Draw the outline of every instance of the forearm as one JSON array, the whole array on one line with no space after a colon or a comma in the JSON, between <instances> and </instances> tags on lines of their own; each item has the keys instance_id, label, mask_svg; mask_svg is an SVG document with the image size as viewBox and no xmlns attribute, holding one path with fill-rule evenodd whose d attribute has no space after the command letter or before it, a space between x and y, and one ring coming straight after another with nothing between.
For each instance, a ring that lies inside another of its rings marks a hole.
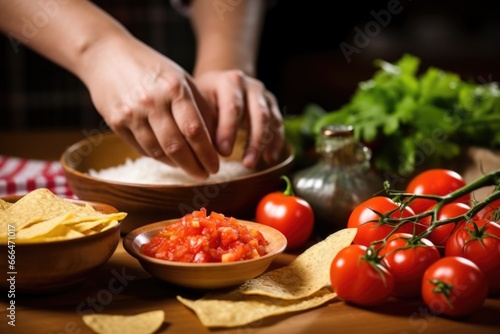
<instances>
[{"instance_id":1,"label":"forearm","mask_svg":"<svg viewBox=\"0 0 500 334\"><path fill-rule=\"evenodd\" d=\"M212 1L198 0L191 3L190 14L193 27L197 40L197 55L194 75L197 76L210 70L220 70L239 69L251 76L255 76L256 60L265 6L262 0L245 0L224 2L218 5Z\"/></svg>"},{"instance_id":2,"label":"forearm","mask_svg":"<svg viewBox=\"0 0 500 334\"><path fill-rule=\"evenodd\" d=\"M88 54L105 39L112 38L130 38L125 29L107 14L90 2L82 0L56 0L38 1L0 0L0 29L8 36L12 43L20 42L29 47L83 79L88 68L89 64Z\"/></svg>"}]
</instances>

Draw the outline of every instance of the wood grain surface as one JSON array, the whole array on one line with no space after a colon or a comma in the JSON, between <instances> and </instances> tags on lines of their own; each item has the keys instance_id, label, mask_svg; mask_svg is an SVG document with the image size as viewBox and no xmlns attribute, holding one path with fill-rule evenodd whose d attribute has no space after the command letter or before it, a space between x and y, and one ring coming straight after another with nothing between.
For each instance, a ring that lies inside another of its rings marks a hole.
<instances>
[{"instance_id":1,"label":"wood grain surface","mask_svg":"<svg viewBox=\"0 0 500 334\"><path fill-rule=\"evenodd\" d=\"M124 250L121 243L109 261L96 273L76 288L63 292L54 294L30 296L15 295L14 299L9 299L6 292L0 293L0 333L75 333L83 334L92 332L82 321L82 314L90 312L112 314L131 314L160 309L165 311L165 321L158 333L233 333L237 334L270 333L354 333L392 333L396 334L425 333L500 333L500 296L488 299L479 313L464 319L451 319L431 314L421 301L400 301L392 300L380 306L368 309L355 307L336 299L325 305L311 310L267 318L243 327L224 329L209 329L202 326L196 315L175 299L177 295L189 298L201 297L205 292L170 285L152 277L144 271L137 261ZM12 155L43 159L58 159L63 149L83 137L81 132L63 132L44 134L0 134L0 154ZM272 264L271 269L288 264L295 256L287 253L280 255ZM15 300L15 327L8 325L10 311L7 308L11 300Z\"/></svg>"},{"instance_id":2,"label":"wood grain surface","mask_svg":"<svg viewBox=\"0 0 500 334\"><path fill-rule=\"evenodd\" d=\"M341 333L393 333L397 334L424 333L498 333L500 329L500 298L488 299L481 311L468 318L459 320L441 317L431 314L419 300L404 302L393 300L374 308L364 309L349 305L337 299L327 304L311 310L267 318L242 327L218 329L209 329L202 326L196 315L175 299L177 295L189 298L201 297L205 292L170 285L152 277L144 271L137 261L124 251L121 242L115 253L105 266L94 275L79 286L68 291L49 295L27 296L16 295L15 301L16 328L8 325L8 300L5 292L0 295L0 333L93 333L82 321L82 314L89 312L112 314L133 314L160 309L165 311L165 322L158 333ZM287 264L295 257L290 254L281 254L274 263L271 269Z\"/></svg>"}]
</instances>

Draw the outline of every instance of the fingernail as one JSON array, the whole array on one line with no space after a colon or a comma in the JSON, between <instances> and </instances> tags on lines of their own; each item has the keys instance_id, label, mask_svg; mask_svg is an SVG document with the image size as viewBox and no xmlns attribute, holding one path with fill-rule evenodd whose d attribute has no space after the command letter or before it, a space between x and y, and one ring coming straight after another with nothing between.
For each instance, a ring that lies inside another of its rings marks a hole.
<instances>
[{"instance_id":1,"label":"fingernail","mask_svg":"<svg viewBox=\"0 0 500 334\"><path fill-rule=\"evenodd\" d=\"M250 152L246 154L243 160L243 164L248 167L250 168L254 167L254 166L256 162L256 156L255 154Z\"/></svg>"},{"instance_id":2,"label":"fingernail","mask_svg":"<svg viewBox=\"0 0 500 334\"><path fill-rule=\"evenodd\" d=\"M219 150L222 155L227 155L231 154L231 146L229 142L230 141L223 141L217 146L219 146Z\"/></svg>"}]
</instances>

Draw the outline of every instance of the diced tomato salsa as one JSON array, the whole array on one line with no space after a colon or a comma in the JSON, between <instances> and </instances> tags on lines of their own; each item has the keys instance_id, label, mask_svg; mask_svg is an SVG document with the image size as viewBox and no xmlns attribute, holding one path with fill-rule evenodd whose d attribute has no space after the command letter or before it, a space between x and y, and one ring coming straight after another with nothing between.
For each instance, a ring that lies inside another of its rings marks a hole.
<instances>
[{"instance_id":1,"label":"diced tomato salsa","mask_svg":"<svg viewBox=\"0 0 500 334\"><path fill-rule=\"evenodd\" d=\"M186 215L177 222L167 226L156 235L147 243L141 246L142 253L148 256L169 261L203 263L216 262L231 262L261 257L266 254L266 241L262 233L255 229L248 228L239 223L235 218L223 216L223 214L212 212L208 216L205 207Z\"/></svg>"}]
</instances>

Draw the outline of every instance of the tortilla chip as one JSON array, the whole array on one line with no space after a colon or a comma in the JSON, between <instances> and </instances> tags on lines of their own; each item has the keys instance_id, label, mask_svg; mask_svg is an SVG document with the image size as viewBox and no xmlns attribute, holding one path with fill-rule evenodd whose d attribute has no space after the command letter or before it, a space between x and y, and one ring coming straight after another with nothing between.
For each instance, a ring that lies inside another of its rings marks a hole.
<instances>
[{"instance_id":1,"label":"tortilla chip","mask_svg":"<svg viewBox=\"0 0 500 334\"><path fill-rule=\"evenodd\" d=\"M81 206L77 206L74 204L57 196L47 189L41 188L33 191L24 196L8 208L8 211L12 219L10 223L16 225L18 231L33 224L42 221L51 219L72 212L76 215L78 211L88 210Z\"/></svg>"},{"instance_id":2,"label":"tortilla chip","mask_svg":"<svg viewBox=\"0 0 500 334\"><path fill-rule=\"evenodd\" d=\"M7 237L8 233L8 227L10 219L10 216L6 210L0 210L0 237Z\"/></svg>"},{"instance_id":3,"label":"tortilla chip","mask_svg":"<svg viewBox=\"0 0 500 334\"><path fill-rule=\"evenodd\" d=\"M106 225L114 221L123 220L127 214L120 212L117 213L95 215L87 217L74 217L73 219L63 223L68 226L79 231L84 232L89 230L96 229L101 230L101 225Z\"/></svg>"},{"instance_id":4,"label":"tortilla chip","mask_svg":"<svg viewBox=\"0 0 500 334\"><path fill-rule=\"evenodd\" d=\"M17 240L21 242L50 241L74 238L101 232L112 227L117 225L119 221L125 218L127 214L123 212L104 214L95 210L90 204L78 205L55 195L49 190L44 188L40 188L29 193L21 198L15 203L7 205L0 204L7 209L0 209L0 240L7 239L8 228L15 231Z\"/></svg>"},{"instance_id":5,"label":"tortilla chip","mask_svg":"<svg viewBox=\"0 0 500 334\"><path fill-rule=\"evenodd\" d=\"M310 247L287 266L265 273L244 283L239 287L227 293L210 293L197 300L189 300L177 295L177 299L196 313L203 325L210 327L231 327L244 325L269 316L304 310L319 306L335 298L336 294L326 287L330 281L330 265L338 252L352 243L356 232L356 228L348 228L339 231Z\"/></svg>"},{"instance_id":6,"label":"tortilla chip","mask_svg":"<svg viewBox=\"0 0 500 334\"><path fill-rule=\"evenodd\" d=\"M0 211L8 209L12 204L13 203L10 203L1 199L0 200Z\"/></svg>"},{"instance_id":7,"label":"tortilla chip","mask_svg":"<svg viewBox=\"0 0 500 334\"><path fill-rule=\"evenodd\" d=\"M118 315L96 314L83 315L82 319L86 325L96 333L101 334L151 334L155 332L160 328L164 321L164 310L156 310L133 315Z\"/></svg>"},{"instance_id":8,"label":"tortilla chip","mask_svg":"<svg viewBox=\"0 0 500 334\"><path fill-rule=\"evenodd\" d=\"M265 273L258 277L247 281L241 285L238 289L242 294L255 294L290 300L303 298L311 295L330 283L330 265L334 258L341 249L351 244L356 233L356 228L347 228L332 234L325 239L317 243L306 250L287 266Z\"/></svg>"},{"instance_id":9,"label":"tortilla chip","mask_svg":"<svg viewBox=\"0 0 500 334\"><path fill-rule=\"evenodd\" d=\"M47 220L41 222L33 225L29 227L19 230L16 235L16 239L20 239L24 240L35 239L42 237L48 234L57 227L63 224L63 222L73 217L73 212L68 214L64 215Z\"/></svg>"},{"instance_id":10,"label":"tortilla chip","mask_svg":"<svg viewBox=\"0 0 500 334\"><path fill-rule=\"evenodd\" d=\"M63 240L76 238L85 236L85 234L77 231L71 228L69 228L63 225L59 225L61 226L58 226L53 230L49 233L43 236L42 237L41 239L45 241L50 241Z\"/></svg>"},{"instance_id":11,"label":"tortilla chip","mask_svg":"<svg viewBox=\"0 0 500 334\"><path fill-rule=\"evenodd\" d=\"M225 294L219 294L215 293L209 294L198 300L190 300L177 295L177 299L183 304L194 311L204 326L209 327L232 327L245 325L260 319L271 316L306 310L319 306L335 298L337 295L327 288L323 288L309 296L302 299L294 300L286 300L274 298L266 296L244 295L237 289Z\"/></svg>"},{"instance_id":12,"label":"tortilla chip","mask_svg":"<svg viewBox=\"0 0 500 334\"><path fill-rule=\"evenodd\" d=\"M92 232L102 232L106 230L110 229L115 226L118 225L119 222L115 220L110 222L105 226L101 227L100 226L100 230L92 229Z\"/></svg>"}]
</instances>

